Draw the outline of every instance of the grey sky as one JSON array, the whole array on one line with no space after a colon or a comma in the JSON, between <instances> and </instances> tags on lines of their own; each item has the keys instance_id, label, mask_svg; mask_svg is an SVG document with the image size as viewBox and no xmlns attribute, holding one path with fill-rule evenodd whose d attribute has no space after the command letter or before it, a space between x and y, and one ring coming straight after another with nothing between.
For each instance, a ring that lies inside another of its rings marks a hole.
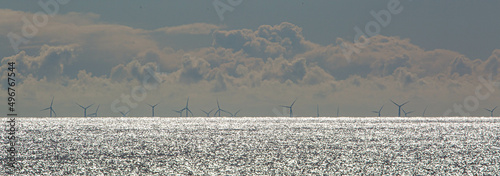
<instances>
[{"instance_id":1,"label":"grey sky","mask_svg":"<svg viewBox=\"0 0 500 176\"><path fill-rule=\"evenodd\" d=\"M210 0L194 3L181 0L157 1L136 1L130 0L116 1L77 1L73 1L59 9L61 14L70 12L95 13L100 15L100 21L115 24L150 30L167 26L175 26L194 23L224 24L230 29L236 29L245 28L254 29L263 24L278 24L284 21L301 26L305 37L314 42L324 45L333 44L336 38L352 39L354 35L353 27L358 26L362 27L374 18L368 12L372 10L378 11L386 8L387 1L322 1L288 0L267 1L261 0L244 1L231 12L226 12L224 22L220 21ZM495 0L477 2L473 1L460 1L446 0L444 1L400 1L404 8L404 12L395 16L390 25L381 31L381 35L392 36L399 36L403 38L410 38L413 43L427 49L448 49L460 52L471 58L486 59L496 47L500 45L500 35L496 34L500 28L500 24L496 18L500 13L496 8L500 6L500 2ZM22 0L20 1L8 1L2 2L2 8L17 10L34 13L41 10L40 6L32 1Z\"/></svg>"},{"instance_id":2,"label":"grey sky","mask_svg":"<svg viewBox=\"0 0 500 176\"><path fill-rule=\"evenodd\" d=\"M118 116L111 111L111 102L123 94L127 95L146 74L143 70L148 66L159 66L165 82L160 85L158 90L150 91L145 100L137 102L138 106L131 109L131 115L136 116L148 115L149 110L145 103L163 102L156 111L163 116L174 116L172 109L180 108L188 95L197 114L202 115L198 108L211 109L217 97L235 111L242 108L241 115L254 116L277 116L272 110L290 102L298 96L296 115L305 116L314 115L317 102L325 114L334 115L338 105L347 116L366 116L384 104L387 111L381 115L394 115L394 108L389 99L400 101L412 100L409 106L418 113L427 105L435 103L427 112L438 117L455 104L463 104L464 98L474 95L474 91L478 84L478 76L493 74L495 80L498 69L498 58L500 42L499 1L414 1L400 0L401 13L391 15L390 21L361 53L355 54L351 62L347 62L338 43L338 38L351 44L354 40L356 26L364 30L367 23L377 20L369 13L387 10L390 0L378 1L368 1L244 0L231 11L226 11L221 22L211 0L193 2L181 0L161 1L71 1L61 6L55 17L50 17L49 21L29 43L21 46L22 53L16 54L12 48L7 36L9 32L21 34L23 22L20 17L26 16L31 19L32 14L43 10L35 1L3 1L0 13L13 18L0 20L0 57L3 63L13 60L19 63L20 82L19 105L21 114L28 116L45 116L37 109L43 109L54 95L62 116L77 116L81 114L76 102L101 103L103 115ZM481 107L469 112L474 115L483 115L482 108L489 108L493 99L500 96L497 90L487 99L479 101ZM274 31L277 35L266 35L258 29ZM6 79L4 65L2 65L2 80ZM102 96L92 95L93 91L101 92ZM41 86L37 90L27 86ZM225 0L219 0L225 4L230 4Z\"/></svg>"}]
</instances>

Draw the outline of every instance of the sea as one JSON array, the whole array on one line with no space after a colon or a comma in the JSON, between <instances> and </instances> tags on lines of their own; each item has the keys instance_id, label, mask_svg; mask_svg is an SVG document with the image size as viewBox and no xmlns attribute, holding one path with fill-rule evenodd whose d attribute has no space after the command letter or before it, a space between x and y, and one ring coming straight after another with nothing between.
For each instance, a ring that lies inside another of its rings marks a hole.
<instances>
[{"instance_id":1,"label":"sea","mask_svg":"<svg viewBox=\"0 0 500 176\"><path fill-rule=\"evenodd\" d=\"M131 117L127 118L104 117L96 118L71 118L16 118L15 168L1 169L3 173L12 172L16 175L498 175L500 171L500 118L470 117L412 117L405 118L383 117L373 118L353 117L293 118L284 117L194 118ZM0 152L2 167L6 167L6 140L7 132L2 132L3 147ZM8 118L0 118L5 125Z\"/></svg>"}]
</instances>

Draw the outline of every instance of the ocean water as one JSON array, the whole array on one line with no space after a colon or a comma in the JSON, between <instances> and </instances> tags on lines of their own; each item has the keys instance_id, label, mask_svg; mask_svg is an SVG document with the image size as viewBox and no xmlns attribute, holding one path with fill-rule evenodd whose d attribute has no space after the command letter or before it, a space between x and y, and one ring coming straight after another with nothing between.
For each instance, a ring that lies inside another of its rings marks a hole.
<instances>
[{"instance_id":1,"label":"ocean water","mask_svg":"<svg viewBox=\"0 0 500 176\"><path fill-rule=\"evenodd\" d=\"M493 175L500 173L500 118L281 118L270 118L17 118L17 161L21 167L16 168L16 173L22 175L101 175L105 174L120 175L168 175L172 174L189 175L325 175L352 174L438 175L442 174ZM4 165L6 153L2 146L1 157ZM2 133L2 141L6 141ZM2 123L8 120L3 118Z\"/></svg>"}]
</instances>

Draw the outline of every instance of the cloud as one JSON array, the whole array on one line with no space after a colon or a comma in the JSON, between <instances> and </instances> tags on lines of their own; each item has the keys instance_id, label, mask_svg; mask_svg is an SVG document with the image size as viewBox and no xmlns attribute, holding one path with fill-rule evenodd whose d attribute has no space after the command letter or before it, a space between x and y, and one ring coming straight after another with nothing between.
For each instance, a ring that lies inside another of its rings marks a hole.
<instances>
[{"instance_id":1,"label":"cloud","mask_svg":"<svg viewBox=\"0 0 500 176\"><path fill-rule=\"evenodd\" d=\"M418 79L416 75L415 74L410 72L403 67L400 67L395 70L394 69L394 74L393 74L396 80L397 81L402 84L402 87L404 87L410 84L415 82Z\"/></svg>"},{"instance_id":2,"label":"cloud","mask_svg":"<svg viewBox=\"0 0 500 176\"><path fill-rule=\"evenodd\" d=\"M301 33L303 29L293 24L285 22L275 26L263 25L258 28L258 30L254 31L247 29L224 31L218 31L214 32L213 37L214 38L213 43L214 47L220 47L233 49L235 52L241 50L250 56L263 58L276 57L282 55L286 58L290 58L299 53L305 52L317 45L304 39Z\"/></svg>"},{"instance_id":3,"label":"cloud","mask_svg":"<svg viewBox=\"0 0 500 176\"><path fill-rule=\"evenodd\" d=\"M473 66L472 61L468 59L463 56L462 56L455 58L455 60L451 63L450 68L450 75L458 74L458 76L462 76L466 74L467 74L471 75L473 71Z\"/></svg>"},{"instance_id":4,"label":"cloud","mask_svg":"<svg viewBox=\"0 0 500 176\"><path fill-rule=\"evenodd\" d=\"M493 51L491 56L478 67L480 67L480 71L486 73L491 73L492 75L493 76L498 77L498 75L500 71L500 49L497 49ZM478 62L480 62L479 60Z\"/></svg>"},{"instance_id":5,"label":"cloud","mask_svg":"<svg viewBox=\"0 0 500 176\"><path fill-rule=\"evenodd\" d=\"M210 70L210 64L202 58L195 57L188 55L187 55L183 57L183 62L182 66L180 70L180 75L179 80L181 83L192 84L190 83L195 83L204 79L205 79L208 74Z\"/></svg>"},{"instance_id":6,"label":"cloud","mask_svg":"<svg viewBox=\"0 0 500 176\"><path fill-rule=\"evenodd\" d=\"M145 75L150 75L150 74L147 69L153 70L157 70L155 69L159 66L155 63L153 62L148 62L144 64L142 64L137 60L132 60L132 61L126 64L120 64L116 66L111 69L111 74L110 76L111 80L119 82L126 81L132 81L134 80L139 81L143 79Z\"/></svg>"},{"instance_id":7,"label":"cloud","mask_svg":"<svg viewBox=\"0 0 500 176\"><path fill-rule=\"evenodd\" d=\"M210 34L215 31L223 28L223 27L212 24L202 23L195 23L191 24L181 25L179 26L165 27L154 30L156 32L163 32L167 34L184 34L203 35Z\"/></svg>"},{"instance_id":8,"label":"cloud","mask_svg":"<svg viewBox=\"0 0 500 176\"><path fill-rule=\"evenodd\" d=\"M301 27L287 22L275 25L263 25L254 30L249 29L223 30L220 26L202 23L162 28L152 31L121 25L103 23L97 14L68 13L56 16L47 27L42 29L29 45L33 47L3 58L1 67L3 84L5 89L7 62L13 61L17 62L20 82L19 88L24 94L23 98L34 101L29 107L40 109L36 103L47 103L40 101L56 96L58 102L69 102L79 99L90 102L106 102L109 110L110 101L130 94L133 88L140 85L144 78L150 74L147 69L159 70L158 76L163 80L158 89L147 92L147 101L159 101L168 97L169 101L162 105L169 107L178 107L177 102L190 96L195 106L210 106L204 102L213 102L216 97L224 97L224 104L234 109L239 103L255 110L255 115L273 115L270 108L274 104L282 104L284 97L291 99L299 97L297 115L306 115L308 110L306 106L312 102L322 103L326 105L339 104L347 107L342 111L347 112L351 109L353 114L365 114L354 110L362 106L379 105L381 99L386 99L400 97L401 101L414 98L418 103L433 102L445 103L440 107L447 108L446 102L464 100L455 95L473 95L475 88L478 84L477 76L491 74L498 76L500 60L500 50L495 50L487 60L472 60L457 52L442 49L426 50L414 44L408 39L402 39L398 37L378 35L370 38L370 43L358 53L354 54L350 63L345 58L339 45L324 46L310 42L303 36ZM176 35L178 34L212 34L213 40L212 45L190 50L175 49L165 45L152 36L159 35ZM0 34L12 29L5 24L13 24L17 21L1 18L0 23ZM27 13L0 9L0 14L17 17ZM66 113L72 114L72 105L58 104L59 108L67 108ZM141 114L144 110L137 107L133 113ZM162 113L176 115L169 110Z\"/></svg>"},{"instance_id":9,"label":"cloud","mask_svg":"<svg viewBox=\"0 0 500 176\"><path fill-rule=\"evenodd\" d=\"M24 50L14 56L6 57L1 60L2 66L2 71L3 69L5 74L7 70L7 62L15 62L18 68L16 72L20 73L18 75L19 81L22 81L27 75L31 75L37 79L46 79L49 81L56 80L64 75L68 72L65 67L72 64L75 60L78 54L79 49L78 45L74 45L54 46L43 45L36 56L28 56Z\"/></svg>"}]
</instances>

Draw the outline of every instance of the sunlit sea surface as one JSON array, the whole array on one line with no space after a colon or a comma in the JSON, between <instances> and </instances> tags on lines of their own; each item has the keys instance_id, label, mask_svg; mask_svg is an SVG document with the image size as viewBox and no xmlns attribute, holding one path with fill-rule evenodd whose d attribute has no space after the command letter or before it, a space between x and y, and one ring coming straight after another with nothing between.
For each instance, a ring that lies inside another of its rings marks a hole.
<instances>
[{"instance_id":1,"label":"sunlit sea surface","mask_svg":"<svg viewBox=\"0 0 500 176\"><path fill-rule=\"evenodd\" d=\"M350 174L441 175L441 174L494 175L500 173L500 118L298 118L273 118L17 118L17 160L21 167L17 167L16 174L25 175L70 175L74 174L95 175L126 175L130 174L149 175L168 175L172 174L189 175L327 175ZM1 156L3 165L6 152L2 146ZM2 123L6 124L7 118L2 118ZM2 142L7 132L2 132Z\"/></svg>"}]
</instances>

